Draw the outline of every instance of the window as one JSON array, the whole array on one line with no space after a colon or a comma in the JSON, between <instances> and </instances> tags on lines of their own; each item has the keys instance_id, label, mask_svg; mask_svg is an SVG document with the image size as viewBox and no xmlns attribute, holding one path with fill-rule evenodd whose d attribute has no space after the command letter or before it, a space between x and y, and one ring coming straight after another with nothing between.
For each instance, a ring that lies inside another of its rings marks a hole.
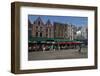
<instances>
[{"instance_id":1,"label":"window","mask_svg":"<svg viewBox=\"0 0 100 76\"><path fill-rule=\"evenodd\" d=\"M36 30L38 30L38 26L36 26Z\"/></svg>"},{"instance_id":2,"label":"window","mask_svg":"<svg viewBox=\"0 0 100 76\"><path fill-rule=\"evenodd\" d=\"M42 31L42 27L40 27L40 31Z\"/></svg>"},{"instance_id":3,"label":"window","mask_svg":"<svg viewBox=\"0 0 100 76\"><path fill-rule=\"evenodd\" d=\"M46 29L46 32L48 32L48 29Z\"/></svg>"},{"instance_id":4,"label":"window","mask_svg":"<svg viewBox=\"0 0 100 76\"><path fill-rule=\"evenodd\" d=\"M38 25L40 25L40 21L38 21Z\"/></svg>"},{"instance_id":5,"label":"window","mask_svg":"<svg viewBox=\"0 0 100 76\"><path fill-rule=\"evenodd\" d=\"M48 34L46 34L46 37L48 37Z\"/></svg>"},{"instance_id":6,"label":"window","mask_svg":"<svg viewBox=\"0 0 100 76\"><path fill-rule=\"evenodd\" d=\"M48 30L51 32L51 29Z\"/></svg>"},{"instance_id":7,"label":"window","mask_svg":"<svg viewBox=\"0 0 100 76\"><path fill-rule=\"evenodd\" d=\"M36 32L36 37L38 37L38 32Z\"/></svg>"},{"instance_id":8,"label":"window","mask_svg":"<svg viewBox=\"0 0 100 76\"><path fill-rule=\"evenodd\" d=\"M36 24L35 20L34 23L35 24Z\"/></svg>"},{"instance_id":9,"label":"window","mask_svg":"<svg viewBox=\"0 0 100 76\"><path fill-rule=\"evenodd\" d=\"M40 37L42 37L42 31L40 34Z\"/></svg>"}]
</instances>

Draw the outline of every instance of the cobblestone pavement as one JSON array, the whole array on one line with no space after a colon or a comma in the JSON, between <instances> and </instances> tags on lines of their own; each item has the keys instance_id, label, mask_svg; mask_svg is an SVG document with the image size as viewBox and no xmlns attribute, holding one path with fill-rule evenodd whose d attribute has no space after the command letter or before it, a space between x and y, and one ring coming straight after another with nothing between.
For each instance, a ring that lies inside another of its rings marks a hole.
<instances>
[{"instance_id":1,"label":"cobblestone pavement","mask_svg":"<svg viewBox=\"0 0 100 76\"><path fill-rule=\"evenodd\" d=\"M43 51L33 52L29 52L28 55L28 60L45 60L58 59L68 59L81 58L87 58L88 56L88 52L87 48L82 48L80 53L79 54L78 49L74 49L62 50L57 50L53 51L55 50L47 51Z\"/></svg>"}]
</instances>

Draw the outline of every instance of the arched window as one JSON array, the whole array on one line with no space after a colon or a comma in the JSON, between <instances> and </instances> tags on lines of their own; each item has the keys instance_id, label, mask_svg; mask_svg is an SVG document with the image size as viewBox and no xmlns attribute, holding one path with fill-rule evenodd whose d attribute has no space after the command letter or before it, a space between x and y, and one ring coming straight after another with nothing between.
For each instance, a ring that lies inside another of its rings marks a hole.
<instances>
[{"instance_id":1,"label":"arched window","mask_svg":"<svg viewBox=\"0 0 100 76\"><path fill-rule=\"evenodd\" d=\"M38 37L38 32L36 32L36 37Z\"/></svg>"},{"instance_id":2,"label":"arched window","mask_svg":"<svg viewBox=\"0 0 100 76\"><path fill-rule=\"evenodd\" d=\"M40 32L40 37L42 37L42 32Z\"/></svg>"}]
</instances>

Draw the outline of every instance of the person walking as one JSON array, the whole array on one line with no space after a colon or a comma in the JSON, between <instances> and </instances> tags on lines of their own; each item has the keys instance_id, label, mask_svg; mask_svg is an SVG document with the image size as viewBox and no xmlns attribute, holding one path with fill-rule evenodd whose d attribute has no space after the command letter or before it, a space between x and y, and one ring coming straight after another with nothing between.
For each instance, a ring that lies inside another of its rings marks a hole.
<instances>
[{"instance_id":1,"label":"person walking","mask_svg":"<svg viewBox=\"0 0 100 76\"><path fill-rule=\"evenodd\" d=\"M78 50L80 54L81 52L81 44L79 44L79 50Z\"/></svg>"}]
</instances>

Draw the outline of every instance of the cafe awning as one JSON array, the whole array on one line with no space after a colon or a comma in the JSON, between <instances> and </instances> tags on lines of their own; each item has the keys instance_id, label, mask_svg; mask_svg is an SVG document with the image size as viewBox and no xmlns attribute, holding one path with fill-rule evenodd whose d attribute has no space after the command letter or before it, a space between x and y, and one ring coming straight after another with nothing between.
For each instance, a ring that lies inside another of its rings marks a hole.
<instances>
[{"instance_id":1,"label":"cafe awning","mask_svg":"<svg viewBox=\"0 0 100 76\"><path fill-rule=\"evenodd\" d=\"M75 40L64 39L60 38L52 38L40 37L30 37L28 41L30 42L28 43L53 43L51 44L55 43L66 44L73 44L71 43L75 44L76 43L77 44L82 42Z\"/></svg>"}]
</instances>

